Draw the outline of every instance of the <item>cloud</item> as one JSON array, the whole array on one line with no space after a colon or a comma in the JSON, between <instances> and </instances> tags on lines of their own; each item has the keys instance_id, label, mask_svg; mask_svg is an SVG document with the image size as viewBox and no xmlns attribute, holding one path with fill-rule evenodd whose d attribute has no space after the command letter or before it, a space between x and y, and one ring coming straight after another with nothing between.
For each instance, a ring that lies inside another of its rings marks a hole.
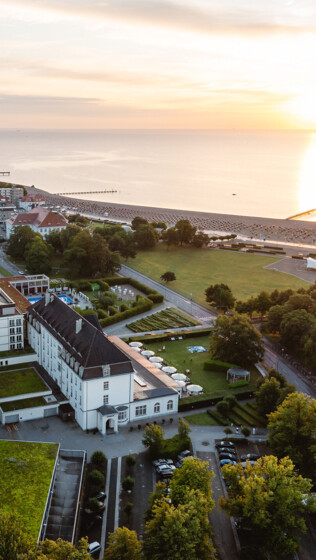
<instances>
[{"instance_id":1,"label":"cloud","mask_svg":"<svg viewBox=\"0 0 316 560\"><path fill-rule=\"evenodd\" d=\"M29 0L4 0L8 5L34 9L62 13L68 16L112 20L117 20L128 23L137 23L166 28L173 28L203 33L253 33L296 32L302 30L314 30L316 26L316 7L314 1L308 0L300 0L299 4L284 0L267 0L261 3L245 0L225 0L198 0L194 1L158 0L91 0Z\"/></svg>"}]
</instances>

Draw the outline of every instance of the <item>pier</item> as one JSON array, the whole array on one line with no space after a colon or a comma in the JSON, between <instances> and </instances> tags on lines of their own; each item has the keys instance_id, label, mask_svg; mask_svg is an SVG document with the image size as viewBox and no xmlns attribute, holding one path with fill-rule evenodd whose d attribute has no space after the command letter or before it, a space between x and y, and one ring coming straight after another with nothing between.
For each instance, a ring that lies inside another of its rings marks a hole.
<instances>
[{"instance_id":1,"label":"pier","mask_svg":"<svg viewBox=\"0 0 316 560\"><path fill-rule=\"evenodd\" d=\"M10 171L0 171L0 175L3 176L10 176Z\"/></svg>"},{"instance_id":2,"label":"pier","mask_svg":"<svg viewBox=\"0 0 316 560\"><path fill-rule=\"evenodd\" d=\"M286 219L291 220L301 220L305 218L303 217L307 217L315 214L316 216L316 208L308 210L307 211L296 214Z\"/></svg>"},{"instance_id":3,"label":"pier","mask_svg":"<svg viewBox=\"0 0 316 560\"><path fill-rule=\"evenodd\" d=\"M55 193L56 195L61 196L80 195L100 194L107 194L116 193L119 191L115 190L101 190L99 191L90 191L70 192L65 192Z\"/></svg>"}]
</instances>

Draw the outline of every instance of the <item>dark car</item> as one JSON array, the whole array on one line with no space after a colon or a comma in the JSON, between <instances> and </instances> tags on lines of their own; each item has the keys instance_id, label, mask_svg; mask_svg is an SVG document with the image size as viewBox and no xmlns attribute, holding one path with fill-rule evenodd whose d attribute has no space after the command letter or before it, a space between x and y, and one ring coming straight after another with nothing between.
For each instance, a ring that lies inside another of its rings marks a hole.
<instances>
[{"instance_id":1,"label":"dark car","mask_svg":"<svg viewBox=\"0 0 316 560\"><path fill-rule=\"evenodd\" d=\"M216 448L227 447L231 448L235 448L235 446L233 442L222 440L224 441L217 442L215 445Z\"/></svg>"},{"instance_id":2,"label":"dark car","mask_svg":"<svg viewBox=\"0 0 316 560\"><path fill-rule=\"evenodd\" d=\"M192 452L188 450L183 450L185 451L180 452L178 456L178 457L179 462L182 458L182 460L187 457L192 456Z\"/></svg>"},{"instance_id":3,"label":"dark car","mask_svg":"<svg viewBox=\"0 0 316 560\"><path fill-rule=\"evenodd\" d=\"M221 460L225 459L229 459L234 461L238 460L237 459L236 455L231 453L220 453L219 455L219 459Z\"/></svg>"},{"instance_id":4,"label":"dark car","mask_svg":"<svg viewBox=\"0 0 316 560\"><path fill-rule=\"evenodd\" d=\"M236 452L235 448L229 447L219 447L221 448L217 448L217 452L220 454L221 453L232 453L236 455Z\"/></svg>"},{"instance_id":5,"label":"dark car","mask_svg":"<svg viewBox=\"0 0 316 560\"><path fill-rule=\"evenodd\" d=\"M224 459L220 461L220 467L222 467L226 465L235 465L237 464L236 461L227 459Z\"/></svg>"},{"instance_id":6,"label":"dark car","mask_svg":"<svg viewBox=\"0 0 316 560\"><path fill-rule=\"evenodd\" d=\"M260 455L251 453L247 453L249 454L242 455L240 458L241 461L245 461L249 460L254 461L258 460L260 457Z\"/></svg>"},{"instance_id":7,"label":"dark car","mask_svg":"<svg viewBox=\"0 0 316 560\"><path fill-rule=\"evenodd\" d=\"M154 461L153 462L153 466L157 468L158 466L166 464L172 465L173 463L172 459L158 459Z\"/></svg>"},{"instance_id":8,"label":"dark car","mask_svg":"<svg viewBox=\"0 0 316 560\"><path fill-rule=\"evenodd\" d=\"M95 497L98 501L103 502L105 501L106 497L106 493L102 491L100 491Z\"/></svg>"}]
</instances>

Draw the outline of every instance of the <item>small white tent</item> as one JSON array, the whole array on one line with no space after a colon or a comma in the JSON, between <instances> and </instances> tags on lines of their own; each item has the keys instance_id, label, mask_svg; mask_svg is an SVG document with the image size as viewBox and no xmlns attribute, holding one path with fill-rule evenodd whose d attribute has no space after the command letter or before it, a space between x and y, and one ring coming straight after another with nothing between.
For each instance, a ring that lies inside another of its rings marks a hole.
<instances>
[{"instance_id":1,"label":"small white tent","mask_svg":"<svg viewBox=\"0 0 316 560\"><path fill-rule=\"evenodd\" d=\"M310 257L308 257L307 260L307 269L310 270L316 270L316 260Z\"/></svg>"}]
</instances>

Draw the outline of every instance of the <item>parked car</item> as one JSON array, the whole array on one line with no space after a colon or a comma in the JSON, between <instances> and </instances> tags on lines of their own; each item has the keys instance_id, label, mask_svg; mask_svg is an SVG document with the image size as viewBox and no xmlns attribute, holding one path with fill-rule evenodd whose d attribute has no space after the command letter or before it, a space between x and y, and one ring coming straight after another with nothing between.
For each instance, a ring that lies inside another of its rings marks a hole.
<instances>
[{"instance_id":1,"label":"parked car","mask_svg":"<svg viewBox=\"0 0 316 560\"><path fill-rule=\"evenodd\" d=\"M235 448L229 447L219 447L221 448L217 448L217 452L220 454L221 453L231 453L236 455L236 451Z\"/></svg>"},{"instance_id":2,"label":"parked car","mask_svg":"<svg viewBox=\"0 0 316 560\"><path fill-rule=\"evenodd\" d=\"M189 450L185 450L181 452L180 452L177 458L179 459L177 460L180 460L190 456L192 456L192 452Z\"/></svg>"},{"instance_id":3,"label":"parked car","mask_svg":"<svg viewBox=\"0 0 316 560\"><path fill-rule=\"evenodd\" d=\"M224 459L220 461L220 467L222 467L229 464L234 465L238 464L237 463L236 461L228 459Z\"/></svg>"},{"instance_id":4,"label":"parked car","mask_svg":"<svg viewBox=\"0 0 316 560\"><path fill-rule=\"evenodd\" d=\"M236 454L230 453L228 453L224 452L226 453L221 453L219 454L219 458L220 460L224 459L228 459L236 461L237 459L237 458Z\"/></svg>"},{"instance_id":5,"label":"parked car","mask_svg":"<svg viewBox=\"0 0 316 560\"><path fill-rule=\"evenodd\" d=\"M158 467L160 465L167 464L172 465L173 463L172 459L158 459L152 462L154 467Z\"/></svg>"},{"instance_id":6,"label":"parked car","mask_svg":"<svg viewBox=\"0 0 316 560\"><path fill-rule=\"evenodd\" d=\"M255 461L259 459L260 457L260 455L251 453L247 453L249 454L241 455L241 458L240 456L241 461L245 461L250 460Z\"/></svg>"},{"instance_id":7,"label":"parked car","mask_svg":"<svg viewBox=\"0 0 316 560\"><path fill-rule=\"evenodd\" d=\"M222 440L224 441L217 442L215 445L216 448L224 447L235 448L235 446L233 442Z\"/></svg>"},{"instance_id":8,"label":"parked car","mask_svg":"<svg viewBox=\"0 0 316 560\"><path fill-rule=\"evenodd\" d=\"M89 508L85 508L84 511L87 515L97 515L104 511L105 510L105 506L103 502L99 501L98 504L99 504L99 508L98 511L95 511Z\"/></svg>"},{"instance_id":9,"label":"parked car","mask_svg":"<svg viewBox=\"0 0 316 560\"><path fill-rule=\"evenodd\" d=\"M101 546L99 542L95 541L93 543L89 544L87 551L87 552L93 556L95 554L100 552L101 550Z\"/></svg>"},{"instance_id":10,"label":"parked car","mask_svg":"<svg viewBox=\"0 0 316 560\"><path fill-rule=\"evenodd\" d=\"M101 502L104 502L106 498L106 493L102 491L101 491L94 497Z\"/></svg>"},{"instance_id":11,"label":"parked car","mask_svg":"<svg viewBox=\"0 0 316 560\"><path fill-rule=\"evenodd\" d=\"M243 468L246 468L248 463L250 466L254 466L256 462L256 461L247 460L247 461L242 462L240 463Z\"/></svg>"},{"instance_id":12,"label":"parked car","mask_svg":"<svg viewBox=\"0 0 316 560\"><path fill-rule=\"evenodd\" d=\"M165 464L161 464L163 465L160 465L156 468L156 472L159 474L161 474L167 471L172 471L176 469L177 468L173 465Z\"/></svg>"}]
</instances>

